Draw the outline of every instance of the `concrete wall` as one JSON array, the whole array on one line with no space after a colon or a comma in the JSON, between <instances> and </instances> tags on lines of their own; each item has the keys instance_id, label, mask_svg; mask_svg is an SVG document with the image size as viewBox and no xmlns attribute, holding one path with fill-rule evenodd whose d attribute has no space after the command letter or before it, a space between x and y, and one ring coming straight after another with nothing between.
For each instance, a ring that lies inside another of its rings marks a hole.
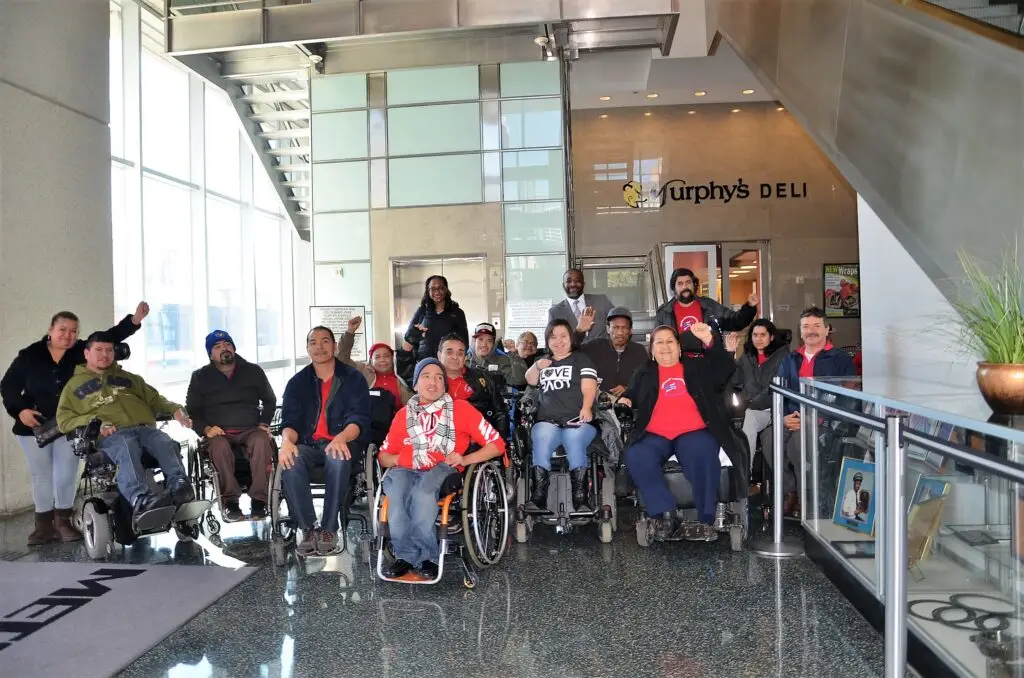
<instances>
[{"instance_id":1,"label":"concrete wall","mask_svg":"<svg viewBox=\"0 0 1024 678\"><path fill-rule=\"evenodd\" d=\"M5 370L20 348L44 335L51 314L64 308L81 316L83 332L109 324L114 316L110 211L109 72L109 4L104 0L17 0L0 3L0 290L0 362ZM0 513L31 507L30 482L22 452L10 431L12 420L4 412L0 417Z\"/></svg>"},{"instance_id":2,"label":"concrete wall","mask_svg":"<svg viewBox=\"0 0 1024 678\"><path fill-rule=\"evenodd\" d=\"M770 241L772 299L775 323L795 329L801 308L823 302L822 263L855 263L858 259L856 194L793 118L773 104L746 103L737 105L657 106L646 108L573 111L573 182L577 255L584 256L642 255L658 243L745 241ZM601 180L595 165L626 162L631 178L635 162L644 160L660 162L660 182L681 178L690 184L714 182L731 185L741 179L752 188L747 200L692 202L670 201L660 209L629 209L623 202L622 181ZM762 183L794 182L807 185L807 198L760 199L758 186ZM836 344L846 345L860 342L861 326L857 319L833 319Z\"/></svg>"}]
</instances>

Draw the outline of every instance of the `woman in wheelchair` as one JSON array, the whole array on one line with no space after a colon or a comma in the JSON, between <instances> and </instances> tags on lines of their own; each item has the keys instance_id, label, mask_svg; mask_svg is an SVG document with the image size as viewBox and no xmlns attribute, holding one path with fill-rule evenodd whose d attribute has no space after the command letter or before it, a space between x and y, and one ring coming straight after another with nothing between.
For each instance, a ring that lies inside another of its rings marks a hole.
<instances>
[{"instance_id":1,"label":"woman in wheelchair","mask_svg":"<svg viewBox=\"0 0 1024 678\"><path fill-rule=\"evenodd\" d=\"M698 322L680 338L672 327L659 326L651 334L652 360L637 370L620 404L630 405L634 411L634 426L626 456L626 466L644 500L648 515L661 518L654 535L656 539L684 538L691 541L715 541L718 537L714 527L721 473L719 450L724 447L735 468L747 469L742 450L742 445L732 431L722 394L734 370L732 359L708 325ZM685 526L684 534L677 534L676 513L677 501L666 482L662 466L674 455L692 487L698 522L697 526Z\"/></svg>"},{"instance_id":2,"label":"woman in wheelchair","mask_svg":"<svg viewBox=\"0 0 1024 678\"><path fill-rule=\"evenodd\" d=\"M430 580L438 578L439 544L435 527L440 492L447 478L470 464L482 462L504 454L505 445L499 434L472 405L465 401L455 401L448 395L444 371L437 359L427 358L417 364L412 382L415 394L396 416L378 456L381 466L388 469L382 481L383 492L388 498L388 519L391 545L396 559L386 574L387 578L399 578L414 570ZM471 443L480 447L477 451L466 455Z\"/></svg>"},{"instance_id":3,"label":"woman in wheelchair","mask_svg":"<svg viewBox=\"0 0 1024 678\"><path fill-rule=\"evenodd\" d=\"M531 430L533 454L531 510L543 510L547 505L552 457L559 445L564 448L569 464L572 501L577 510L586 510L588 465L587 448L596 435L598 430L591 424L594 418L593 410L598 391L597 372L590 358L581 352L574 351L572 328L566 320L556 319L549 324L545 332L546 344L552 358L538 359L526 373L527 384L539 387L536 421Z\"/></svg>"}]
</instances>

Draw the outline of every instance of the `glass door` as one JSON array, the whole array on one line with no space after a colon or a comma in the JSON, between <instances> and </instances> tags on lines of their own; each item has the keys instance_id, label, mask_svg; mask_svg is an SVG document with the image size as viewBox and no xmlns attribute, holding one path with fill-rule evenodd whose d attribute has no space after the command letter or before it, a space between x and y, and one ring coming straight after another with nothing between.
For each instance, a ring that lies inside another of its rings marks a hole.
<instances>
[{"instance_id":1,"label":"glass door","mask_svg":"<svg viewBox=\"0 0 1024 678\"><path fill-rule=\"evenodd\" d=\"M722 303L729 308L737 309L749 300L750 294L756 294L759 298L758 317L771 317L770 299L770 258L766 241L758 242L728 242L722 244Z\"/></svg>"},{"instance_id":2,"label":"glass door","mask_svg":"<svg viewBox=\"0 0 1024 678\"><path fill-rule=\"evenodd\" d=\"M664 283L668 298L675 297L670 285L672 271L678 268L687 268L694 272L700 282L699 295L721 301L720 290L720 279L718 261L718 244L672 244L662 246L665 278Z\"/></svg>"}]
</instances>

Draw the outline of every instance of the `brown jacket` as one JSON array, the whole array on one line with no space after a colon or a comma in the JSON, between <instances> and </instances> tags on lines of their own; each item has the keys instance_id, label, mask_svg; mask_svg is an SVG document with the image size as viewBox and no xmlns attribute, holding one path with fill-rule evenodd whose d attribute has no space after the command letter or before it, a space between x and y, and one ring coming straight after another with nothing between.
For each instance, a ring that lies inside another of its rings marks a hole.
<instances>
[{"instance_id":1,"label":"brown jacket","mask_svg":"<svg viewBox=\"0 0 1024 678\"><path fill-rule=\"evenodd\" d=\"M373 388L376 381L376 373L372 366L364 361L357 362L352 360L351 356L355 335L346 331L339 340L336 351L336 357L342 362L354 368L362 374L367 381L368 387ZM411 390L403 379L396 374L399 390L401 405L405 405L413 394Z\"/></svg>"}]
</instances>

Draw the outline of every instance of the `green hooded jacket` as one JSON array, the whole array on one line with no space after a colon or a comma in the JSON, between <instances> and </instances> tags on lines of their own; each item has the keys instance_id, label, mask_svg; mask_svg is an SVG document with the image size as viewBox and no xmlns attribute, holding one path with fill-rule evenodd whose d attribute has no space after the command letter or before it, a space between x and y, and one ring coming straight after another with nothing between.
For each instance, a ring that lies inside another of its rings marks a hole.
<instances>
[{"instance_id":1,"label":"green hooded jacket","mask_svg":"<svg viewBox=\"0 0 1024 678\"><path fill-rule=\"evenodd\" d=\"M139 376L123 370L117 363L100 374L90 371L85 364L77 366L73 375L62 391L57 411L58 426L61 432L68 433L80 426L86 425L94 418L99 418L103 424L110 424L119 429L142 425L154 425L157 415L171 415L181 407L163 397Z\"/></svg>"}]
</instances>

